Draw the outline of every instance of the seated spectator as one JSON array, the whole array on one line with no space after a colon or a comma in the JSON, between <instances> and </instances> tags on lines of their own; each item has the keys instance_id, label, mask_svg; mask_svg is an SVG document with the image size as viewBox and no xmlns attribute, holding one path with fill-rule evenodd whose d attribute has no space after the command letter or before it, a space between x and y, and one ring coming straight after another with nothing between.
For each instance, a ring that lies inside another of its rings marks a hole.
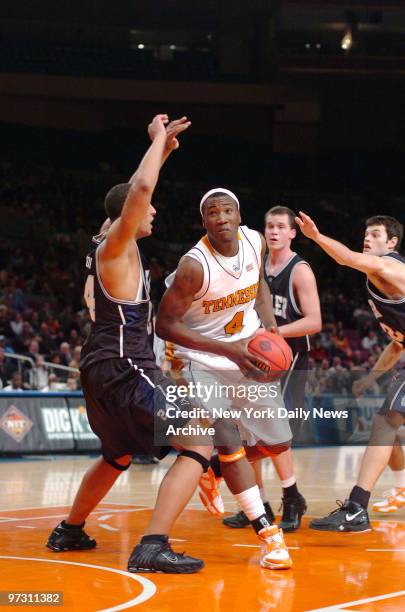
<instances>
[{"instance_id":1,"label":"seated spectator","mask_svg":"<svg viewBox=\"0 0 405 612\"><path fill-rule=\"evenodd\" d=\"M55 367L55 369L52 369L52 373L50 376L50 382L65 382L68 377L68 371ZM60 365L64 365L62 362L60 352L51 354L50 362L56 366Z\"/></svg>"},{"instance_id":2,"label":"seated spectator","mask_svg":"<svg viewBox=\"0 0 405 612\"><path fill-rule=\"evenodd\" d=\"M12 374L11 380L9 384L3 388L3 391L10 392L23 392L24 390L23 384L23 380L22 376L20 372L17 371Z\"/></svg>"},{"instance_id":3,"label":"seated spectator","mask_svg":"<svg viewBox=\"0 0 405 612\"><path fill-rule=\"evenodd\" d=\"M313 342L313 345L310 352L311 356L315 361L317 364L326 358L327 358L327 352L325 348L321 345L321 342L319 338L315 338ZM329 367L329 363L328 361L328 365Z\"/></svg>"},{"instance_id":4,"label":"seated spectator","mask_svg":"<svg viewBox=\"0 0 405 612\"><path fill-rule=\"evenodd\" d=\"M0 304L0 336L4 336L4 337L8 338L12 337L13 333L9 322L8 307L4 304Z\"/></svg>"},{"instance_id":5,"label":"seated spectator","mask_svg":"<svg viewBox=\"0 0 405 612\"><path fill-rule=\"evenodd\" d=\"M335 356L332 361L332 365L328 370L330 381L330 387L333 393L340 394L346 394L350 392L351 388L350 384L351 382L351 378L350 373L348 369L342 366L342 361L339 356Z\"/></svg>"},{"instance_id":6,"label":"seated spectator","mask_svg":"<svg viewBox=\"0 0 405 612\"><path fill-rule=\"evenodd\" d=\"M40 340L40 345L39 350L42 355L50 355L56 347L51 332L49 325L45 322L42 322L40 326L39 332Z\"/></svg>"},{"instance_id":7,"label":"seated spectator","mask_svg":"<svg viewBox=\"0 0 405 612\"><path fill-rule=\"evenodd\" d=\"M44 359L41 355L37 355L35 362L35 366L28 371L28 381L31 389L44 392L49 391L49 376L48 367L44 363Z\"/></svg>"},{"instance_id":8,"label":"seated spectator","mask_svg":"<svg viewBox=\"0 0 405 612\"><path fill-rule=\"evenodd\" d=\"M343 359L352 357L352 350L349 343L348 339L343 330L337 331L337 335L332 337L332 341L334 348L335 353Z\"/></svg>"},{"instance_id":9,"label":"seated spectator","mask_svg":"<svg viewBox=\"0 0 405 612\"><path fill-rule=\"evenodd\" d=\"M68 366L72 358L71 348L68 342L62 342L59 347L59 353L61 361L61 365Z\"/></svg>"},{"instance_id":10,"label":"seated spectator","mask_svg":"<svg viewBox=\"0 0 405 612\"><path fill-rule=\"evenodd\" d=\"M361 344L363 349L368 351L372 351L373 347L378 344L378 342L377 333L373 330L369 330L367 336L364 337Z\"/></svg>"},{"instance_id":11,"label":"seated spectator","mask_svg":"<svg viewBox=\"0 0 405 612\"><path fill-rule=\"evenodd\" d=\"M7 359L7 354L2 346L0 348L0 388L3 388L6 384L8 380L12 377L13 372L17 370L18 366L16 361L12 359Z\"/></svg>"},{"instance_id":12,"label":"seated spectator","mask_svg":"<svg viewBox=\"0 0 405 612\"><path fill-rule=\"evenodd\" d=\"M19 336L22 334L23 328L23 318L20 312L17 311L11 319L10 322L10 326L12 331L15 336Z\"/></svg>"}]
</instances>

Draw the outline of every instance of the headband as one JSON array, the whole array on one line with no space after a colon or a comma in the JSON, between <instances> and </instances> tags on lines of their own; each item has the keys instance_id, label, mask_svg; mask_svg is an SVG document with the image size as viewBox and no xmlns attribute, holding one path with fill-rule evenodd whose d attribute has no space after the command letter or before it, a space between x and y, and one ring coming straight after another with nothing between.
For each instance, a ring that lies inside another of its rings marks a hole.
<instances>
[{"instance_id":1,"label":"headband","mask_svg":"<svg viewBox=\"0 0 405 612\"><path fill-rule=\"evenodd\" d=\"M227 189L223 188L215 188L210 190L202 197L200 204L200 212L202 215L202 209L203 205L208 198L215 193L221 193L230 196L236 203L239 210L240 206L239 201L235 194L231 191Z\"/></svg>"}]
</instances>

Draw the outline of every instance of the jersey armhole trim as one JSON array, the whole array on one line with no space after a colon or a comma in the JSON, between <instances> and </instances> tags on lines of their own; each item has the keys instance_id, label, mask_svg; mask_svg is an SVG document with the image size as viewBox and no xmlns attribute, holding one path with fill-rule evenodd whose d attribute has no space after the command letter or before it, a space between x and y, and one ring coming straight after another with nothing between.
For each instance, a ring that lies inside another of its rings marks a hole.
<instances>
[{"instance_id":1,"label":"jersey armhole trim","mask_svg":"<svg viewBox=\"0 0 405 612\"><path fill-rule=\"evenodd\" d=\"M405 295L404 297L399 299L400 300L394 300L386 298L381 297L374 293L370 287L370 284L368 278L367 278L366 282L366 286L368 291L373 298L382 303L390 304L395 305L399 305L405 303Z\"/></svg>"},{"instance_id":2,"label":"jersey armhole trim","mask_svg":"<svg viewBox=\"0 0 405 612\"><path fill-rule=\"evenodd\" d=\"M139 283L143 282L144 287L145 291L146 299L137 301L126 300L122 300L118 298L111 296L103 284L99 270L98 259L98 250L101 243L95 250L95 268L98 281L101 289L105 297L109 300L116 304L137 305L146 303L150 301L150 297L145 280L144 272L139 250L136 245L139 264L140 277ZM137 294L138 294L140 284L138 285Z\"/></svg>"},{"instance_id":3,"label":"jersey armhole trim","mask_svg":"<svg viewBox=\"0 0 405 612\"><path fill-rule=\"evenodd\" d=\"M203 282L201 287L199 291L195 294L193 298L193 302L202 299L207 292L209 288L210 282L210 270L209 266L208 261L204 253L201 249L197 247L194 247L182 257L189 257L194 260L198 262L201 266L203 270ZM196 253L192 251L198 251Z\"/></svg>"},{"instance_id":4,"label":"jersey armhole trim","mask_svg":"<svg viewBox=\"0 0 405 612\"><path fill-rule=\"evenodd\" d=\"M254 246L242 226L239 227L240 231L250 245L254 253L260 271L263 262L261 261L264 259L260 256L259 258ZM261 252L261 241L259 233L255 229L250 231L254 231L259 239L260 243L260 254Z\"/></svg>"},{"instance_id":5,"label":"jersey armhole trim","mask_svg":"<svg viewBox=\"0 0 405 612\"><path fill-rule=\"evenodd\" d=\"M303 316L303 315L296 302L293 289L293 275L296 267L301 264L305 264L306 265L311 269L310 265L304 260L300 260L295 263L291 269L289 279L289 294L290 300L294 310L298 315Z\"/></svg>"}]
</instances>

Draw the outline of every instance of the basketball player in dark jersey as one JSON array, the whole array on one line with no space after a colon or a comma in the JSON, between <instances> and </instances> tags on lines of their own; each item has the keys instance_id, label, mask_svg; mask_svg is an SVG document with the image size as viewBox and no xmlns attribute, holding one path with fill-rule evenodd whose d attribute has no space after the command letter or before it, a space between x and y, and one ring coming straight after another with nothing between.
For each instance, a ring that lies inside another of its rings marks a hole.
<instances>
[{"instance_id":1,"label":"basketball player in dark jersey","mask_svg":"<svg viewBox=\"0 0 405 612\"><path fill-rule=\"evenodd\" d=\"M390 338L390 342L386 347L368 376L370 380L375 380L382 374L392 369L399 360L405 348L405 258L398 253L403 235L403 225L393 218L381 215L367 219L366 226L363 253L354 252L339 242L321 234L311 218L302 212L296 220L304 234L315 242L339 264L351 267L366 274L367 278L366 284L371 308L381 326ZM405 422L405 378L402 376L391 386L381 409L374 419L369 443L363 458L358 479L347 500L336 510L326 517L311 521L310 528L323 531L354 532L367 531L371 528L367 510L371 492L390 459L398 430ZM354 388L355 393L360 393L360 384Z\"/></svg>"},{"instance_id":2,"label":"basketball player in dark jersey","mask_svg":"<svg viewBox=\"0 0 405 612\"><path fill-rule=\"evenodd\" d=\"M55 528L49 537L47 546L54 551L94 549L96 542L83 531L84 520L110 489L122 471L128 468L135 452L150 452L161 458L170 451L169 446L156 446L154 440L155 429L165 417L169 402L166 398L167 385L171 383L156 366L148 331L150 303L146 280L136 241L151 234L155 211L150 202L158 179L160 168L171 151L178 147L177 136L191 125L185 117L168 125L167 115L157 115L147 129L152 142L130 182L113 187L106 196L106 212L112 223L97 247L86 258L85 298L92 321L92 330L82 350L80 366L82 386L85 396L89 421L93 430L101 440L102 456L85 475L67 519ZM185 444L173 437L169 443L182 451L162 481L154 511L144 536L131 555L128 564L128 571L192 573L204 566L201 560L173 552L168 542L168 531L193 494L203 471L207 469L212 448L209 444L193 444L191 437ZM187 413L191 406L189 401L177 398L174 405ZM190 421L187 416L173 423L180 426Z\"/></svg>"},{"instance_id":3,"label":"basketball player in dark jersey","mask_svg":"<svg viewBox=\"0 0 405 612\"><path fill-rule=\"evenodd\" d=\"M264 273L273 299L273 310L280 335L284 336L293 352L293 363L283 382L283 395L285 406L289 411L305 407L305 388L308 365L308 352L310 348L309 335L320 331L322 325L319 299L315 277L309 265L301 257L291 250L291 243L296 235L295 213L287 206L275 206L265 214L265 236L269 252L264 259ZM286 532L291 532L299 528L302 516L306 509L306 501L298 491L294 471L291 448L272 458L283 489L283 511L280 526ZM222 523L233 528L240 528L249 524L246 517L241 510L235 515L224 519ZM254 463L257 483L263 496L266 497L262 479L261 460ZM295 421L291 420L290 423L294 434ZM268 502L264 498L265 508Z\"/></svg>"},{"instance_id":4,"label":"basketball player in dark jersey","mask_svg":"<svg viewBox=\"0 0 405 612\"><path fill-rule=\"evenodd\" d=\"M132 457L132 463L142 465L157 464L160 462L153 455L138 453ZM149 263L139 248L139 253L142 267L144 272L145 286L146 293L150 295L150 276ZM93 236L92 241L92 246L97 248L104 238L106 233L111 225L111 221L108 217L103 223L101 227L98 235ZM149 314L147 324L147 329L149 341L152 348L154 347L154 334L153 311L153 306L151 301L149 301Z\"/></svg>"}]
</instances>

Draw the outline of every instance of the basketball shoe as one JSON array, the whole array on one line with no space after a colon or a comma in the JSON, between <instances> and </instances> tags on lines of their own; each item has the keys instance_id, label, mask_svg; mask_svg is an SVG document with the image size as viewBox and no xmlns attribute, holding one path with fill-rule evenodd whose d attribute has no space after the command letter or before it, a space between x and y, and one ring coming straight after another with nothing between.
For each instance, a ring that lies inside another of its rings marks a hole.
<instances>
[{"instance_id":1,"label":"basketball shoe","mask_svg":"<svg viewBox=\"0 0 405 612\"><path fill-rule=\"evenodd\" d=\"M207 471L201 477L199 481L198 488L199 497L203 504L209 512L215 515L220 515L224 513L224 504L221 495L219 491L219 487L222 481L222 477L216 477L211 467L209 467Z\"/></svg>"},{"instance_id":2,"label":"basketball shoe","mask_svg":"<svg viewBox=\"0 0 405 612\"><path fill-rule=\"evenodd\" d=\"M79 526L73 526L65 527L65 521L62 521L58 526L54 528L49 537L46 546L54 552L59 552L77 550L88 550L96 547L96 542L93 538L89 537L83 529L84 523Z\"/></svg>"},{"instance_id":3,"label":"basketball shoe","mask_svg":"<svg viewBox=\"0 0 405 612\"><path fill-rule=\"evenodd\" d=\"M285 543L282 530L275 525L272 525L259 531L258 536L261 543L261 554L260 565L265 568L274 569L288 569L292 567L292 561Z\"/></svg>"},{"instance_id":4,"label":"basketball shoe","mask_svg":"<svg viewBox=\"0 0 405 612\"><path fill-rule=\"evenodd\" d=\"M372 508L374 512L385 513L394 513L400 508L405 506L405 487L397 487L383 494L384 499L373 504Z\"/></svg>"},{"instance_id":5,"label":"basketball shoe","mask_svg":"<svg viewBox=\"0 0 405 612\"><path fill-rule=\"evenodd\" d=\"M154 573L158 572L174 574L188 574L197 572L204 567L204 562L200 559L187 556L183 553L177 553L173 551L166 536L163 541L158 541L139 543L134 549L128 561L128 571L134 573Z\"/></svg>"},{"instance_id":6,"label":"basketball shoe","mask_svg":"<svg viewBox=\"0 0 405 612\"><path fill-rule=\"evenodd\" d=\"M306 500L300 493L299 496L292 498L282 497L282 504L283 510L280 525L284 532L291 532L295 531L300 527L301 519L307 508Z\"/></svg>"},{"instance_id":7,"label":"basketball shoe","mask_svg":"<svg viewBox=\"0 0 405 612\"><path fill-rule=\"evenodd\" d=\"M224 518L222 522L226 526L231 528L238 529L246 527L250 525L251 523L244 512L241 509L237 514ZM269 502L265 502L264 507L266 514L271 525L275 520L275 516Z\"/></svg>"},{"instance_id":8,"label":"basketball shoe","mask_svg":"<svg viewBox=\"0 0 405 612\"><path fill-rule=\"evenodd\" d=\"M370 524L367 510L357 502L348 499L343 502L337 500L338 508L325 517L312 520L308 526L312 529L322 531L349 532L362 532L371 530L371 524Z\"/></svg>"}]
</instances>

